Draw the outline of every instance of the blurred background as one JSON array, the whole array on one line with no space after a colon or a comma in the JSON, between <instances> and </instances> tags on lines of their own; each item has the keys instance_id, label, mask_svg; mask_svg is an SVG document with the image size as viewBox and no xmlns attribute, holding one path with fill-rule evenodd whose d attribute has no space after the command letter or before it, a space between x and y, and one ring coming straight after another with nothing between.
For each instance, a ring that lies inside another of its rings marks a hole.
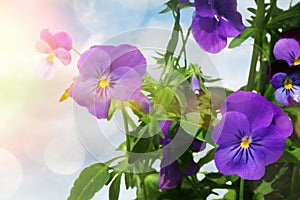
<instances>
[{"instance_id":1,"label":"blurred background","mask_svg":"<svg viewBox=\"0 0 300 200\"><path fill-rule=\"evenodd\" d=\"M76 61L79 56L72 51L72 63L68 66L58 65L57 75L50 81L41 80L36 74L36 69L44 55L35 50L35 43L39 38L40 30L47 28L53 33L64 31L70 34L73 39L73 45L80 53L92 45L102 43L117 35L134 29L150 27L172 29L173 21L171 14L160 15L158 14L164 7L165 0L40 0L8 1L0 0L0 131L0 200L41 200L66 199L75 179L83 168L98 161L86 148L79 139L74 120L73 103L70 99L60 103L58 101L62 93L70 84L76 73ZM222 84L227 87L236 90L245 84L249 67L251 52L251 39L241 47L234 49L226 49L217 55L208 54L214 66L223 80ZM250 16L247 7L253 6L253 2L238 0L238 10L243 14L243 21ZM193 9L185 9L182 22L185 28L190 25ZM135 197L134 190L125 191L124 186L119 199L131 199ZM96 195L94 199L108 199L108 192L106 187ZM279 0L278 5L287 9L289 1ZM103 142L99 141L99 148L104 147ZM148 36L147 40L156 40ZM120 135L119 138L124 139L124 135ZM114 134L113 129L110 134Z\"/></svg>"}]
</instances>

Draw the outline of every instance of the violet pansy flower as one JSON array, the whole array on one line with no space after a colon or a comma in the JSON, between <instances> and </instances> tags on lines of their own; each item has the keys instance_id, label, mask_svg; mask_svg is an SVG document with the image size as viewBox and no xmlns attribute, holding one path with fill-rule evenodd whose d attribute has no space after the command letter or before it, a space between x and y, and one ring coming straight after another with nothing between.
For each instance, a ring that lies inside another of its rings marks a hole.
<instances>
[{"instance_id":1,"label":"violet pansy flower","mask_svg":"<svg viewBox=\"0 0 300 200\"><path fill-rule=\"evenodd\" d=\"M48 29L45 29L41 31L40 36L40 40L36 42L36 47L39 52L47 54L47 57L43 59L38 69L38 73L41 78L47 80L51 79L55 76L56 72L56 67L54 63L54 57L58 58L63 65L68 65L71 61L71 56L69 52L72 48L72 40L70 36L66 33L64 32L59 32L53 35L51 33L50 34Z\"/></svg>"},{"instance_id":2,"label":"violet pansy flower","mask_svg":"<svg viewBox=\"0 0 300 200\"><path fill-rule=\"evenodd\" d=\"M285 60L291 66L300 65L300 45L298 41L296 39L292 38L282 38L277 41L274 47L273 52L274 55L277 60Z\"/></svg>"},{"instance_id":3,"label":"violet pansy flower","mask_svg":"<svg viewBox=\"0 0 300 200\"><path fill-rule=\"evenodd\" d=\"M218 170L225 175L238 174L241 178L249 180L258 180L265 174L265 166L275 162L280 158L284 150L286 142L286 138L292 134L293 130L292 124L287 115L277 106L258 94L250 92L239 91L234 93L227 97L221 107L222 119L215 127L213 131L213 139L218 146L215 155L215 162Z\"/></svg>"},{"instance_id":4,"label":"violet pansy flower","mask_svg":"<svg viewBox=\"0 0 300 200\"><path fill-rule=\"evenodd\" d=\"M170 189L174 188L178 186L182 180L183 176L190 176L196 174L199 170L200 168L198 164L194 162L192 155L186 169L185 170L181 169L177 161L172 152L169 148L164 148L163 153L163 157L161 163L161 169L159 173L159 188L162 189ZM168 129L172 122L172 120L167 120L165 121L161 121L160 124L161 129L164 135L164 138L159 137L160 143L164 146L170 143L171 139L169 134ZM195 139L193 143L193 152L197 152L204 149L205 148L205 144L199 140ZM170 160L175 160L169 164Z\"/></svg>"},{"instance_id":5,"label":"violet pansy flower","mask_svg":"<svg viewBox=\"0 0 300 200\"><path fill-rule=\"evenodd\" d=\"M195 39L201 48L208 52L213 53L217 53L224 49L227 43L227 38L234 37L238 36L245 28L242 22L242 18L241 14L237 10L237 4L235 0L195 0L194 5L196 9L193 17L192 24L192 32Z\"/></svg>"},{"instance_id":6,"label":"violet pansy flower","mask_svg":"<svg viewBox=\"0 0 300 200\"><path fill-rule=\"evenodd\" d=\"M272 85L275 90L275 98L277 102L285 106L296 103L300 103L300 71L298 70L289 74L281 72L275 74L272 78Z\"/></svg>"},{"instance_id":7,"label":"violet pansy flower","mask_svg":"<svg viewBox=\"0 0 300 200\"><path fill-rule=\"evenodd\" d=\"M142 82L141 78L145 72L146 68L146 59L136 47L124 44L125 45L113 46L94 46L83 53L78 61L78 67L80 75L74 78L74 83L71 87L69 92L71 97L80 105L86 107L90 113L94 115L98 118L107 118L112 99L114 98L122 101L135 100L139 102L146 100L141 92ZM148 103L147 102L140 106L147 107ZM144 108L148 110L150 108Z\"/></svg>"}]
</instances>

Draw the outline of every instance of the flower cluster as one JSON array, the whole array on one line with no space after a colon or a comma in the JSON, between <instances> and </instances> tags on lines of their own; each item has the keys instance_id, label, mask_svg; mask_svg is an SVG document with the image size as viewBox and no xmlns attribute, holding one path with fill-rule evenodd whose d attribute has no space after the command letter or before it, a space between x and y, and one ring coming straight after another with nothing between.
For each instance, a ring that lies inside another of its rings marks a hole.
<instances>
[{"instance_id":1,"label":"flower cluster","mask_svg":"<svg viewBox=\"0 0 300 200\"><path fill-rule=\"evenodd\" d=\"M292 104L299 103L300 101L300 69L298 65L300 65L300 45L299 38L300 38L299 34L299 29L294 29L296 30L291 30L283 33L280 39L276 43L273 50L274 56L278 60L271 64L272 78L272 87L276 90L275 95L277 102L285 106Z\"/></svg>"},{"instance_id":2,"label":"flower cluster","mask_svg":"<svg viewBox=\"0 0 300 200\"><path fill-rule=\"evenodd\" d=\"M251 18L249 27L244 26L241 15L237 10L237 0L196 0L192 3L188 0L171 0L166 3L167 7L162 13L172 12L175 22L171 38L165 53L157 52L158 57L154 57L161 69L159 78L152 77L151 73L146 73L147 61L139 48L129 44L92 46L81 54L72 47L72 40L66 32L60 32L53 35L46 29L42 30L39 40L36 45L37 50L48 55L43 60L38 71L42 79L50 79L54 77L56 70L53 59L58 58L62 64L67 65L71 62L70 49L76 51L79 56L77 67L79 74L73 78L72 84L65 92L61 100L71 97L78 105L85 107L95 118L110 120L115 110L121 109L124 123L126 139L118 149L123 151L122 161L115 164L116 159L85 169L75 183L70 195L77 196L76 190L92 192L87 195L89 200L95 194L94 189L110 183L110 196L115 195L111 191L119 188L120 178L124 173L126 187L136 187L140 199L145 199L149 192L156 186L160 197L152 196L148 199L182 199L173 195L175 190L185 190L184 195L195 189L200 196L183 197L189 199L206 199L213 190L220 187L235 190L227 186L227 180L234 182L234 175L239 175L241 182L240 195L239 199L243 199L243 179L250 180L263 179L268 165L275 163L274 168L288 167L287 160L292 160L295 174L294 181L299 173L299 141L293 141L293 122L298 132L300 115L299 105L288 106L300 103L300 29L296 28L286 31L290 24L282 29L277 22L291 16L291 11L285 11L282 17L275 3L266 4L262 1L255 1L258 8L248 10L259 15ZM223 87L213 87L209 84L220 80L204 75L199 65L194 63L187 64L187 44L190 31L198 44L205 52L217 53L226 47L228 38L236 37L234 46L252 36L254 43L248 82L246 86L235 92ZM180 12L187 7L192 7L195 13L191 17L192 23L185 35L180 23ZM199 172L201 167L213 160L219 173L202 172L205 178L199 180L195 175ZM182 153L178 155L179 147L172 145L172 140L178 136L180 145L186 143L181 134L191 139ZM268 59L273 61L268 71L270 80L265 79L265 64ZM139 158L135 160L133 153L150 153L155 152L153 156ZM206 155L196 162L193 153L206 150ZM182 46L178 56L169 49L176 49L180 37ZM276 161L284 157L284 152L292 154L283 164ZM159 170L153 169L154 163L157 159L161 160ZM137 174L132 174L142 168L153 170ZM89 177L95 173L97 178L100 174L99 182ZM208 142L213 150L205 149ZM223 177L221 181L214 177L219 175ZM219 184L215 189L212 182ZM273 181L280 179L279 174ZM185 65L180 61L184 57ZM293 192L297 184L293 183ZM131 119L134 114L137 120ZM83 185L90 188L82 189ZM197 190L203 189L203 194ZM272 39L267 38L268 33ZM127 111L128 106L132 112ZM151 195L157 195L154 191ZM268 58L264 54L268 54Z\"/></svg>"}]
</instances>

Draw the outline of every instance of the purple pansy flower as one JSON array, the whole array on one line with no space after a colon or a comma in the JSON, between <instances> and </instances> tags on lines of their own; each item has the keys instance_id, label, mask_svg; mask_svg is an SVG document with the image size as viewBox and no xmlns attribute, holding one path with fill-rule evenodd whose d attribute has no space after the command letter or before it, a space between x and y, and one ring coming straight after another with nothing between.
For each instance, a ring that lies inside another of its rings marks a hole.
<instances>
[{"instance_id":1,"label":"purple pansy flower","mask_svg":"<svg viewBox=\"0 0 300 200\"><path fill-rule=\"evenodd\" d=\"M284 39L279 39L276 43L274 47L273 52L274 55L277 60L285 60L290 66L299 65L300 65L300 46L299 42L295 39L291 38L282 38Z\"/></svg>"},{"instance_id":2,"label":"purple pansy flower","mask_svg":"<svg viewBox=\"0 0 300 200\"><path fill-rule=\"evenodd\" d=\"M272 78L272 85L275 90L276 88L275 94L275 98L277 102L285 106L296 103L300 103L300 71L298 70L289 74L281 72L275 74Z\"/></svg>"},{"instance_id":3,"label":"purple pansy flower","mask_svg":"<svg viewBox=\"0 0 300 200\"><path fill-rule=\"evenodd\" d=\"M78 104L87 108L91 114L95 115L98 118L107 118L109 109L113 98L123 101L134 100L138 102L145 100L141 91L142 82L141 78L145 72L146 68L146 59L136 47L124 44L119 46L94 46L83 53L78 61L78 67L80 75L74 78L74 83L69 91L70 95Z\"/></svg>"},{"instance_id":4,"label":"purple pansy flower","mask_svg":"<svg viewBox=\"0 0 300 200\"><path fill-rule=\"evenodd\" d=\"M192 24L192 32L195 39L201 48L208 52L213 53L217 53L224 49L227 43L227 38L231 37L235 37L239 35L245 28L242 22L242 18L241 14L237 10L237 4L235 0L195 0L194 5L196 9L193 17Z\"/></svg>"},{"instance_id":5,"label":"purple pansy flower","mask_svg":"<svg viewBox=\"0 0 300 200\"><path fill-rule=\"evenodd\" d=\"M67 65L70 64L71 60L71 55L69 51L72 49L72 40L70 36L65 32L60 32L53 34L50 33L48 29L43 29L40 34L40 38L41 39L36 42L36 47L38 51L47 55L48 56L43 59L42 59L41 63L37 70L38 73L41 78L45 80L49 80L53 78L55 76L56 72L56 67L54 61L55 57L58 58L63 65Z\"/></svg>"},{"instance_id":6,"label":"purple pansy flower","mask_svg":"<svg viewBox=\"0 0 300 200\"><path fill-rule=\"evenodd\" d=\"M198 164L194 162L193 158L191 156L191 158L186 169L185 170L181 169L177 161L172 152L169 148L164 148L163 153L163 157L161 163L161 169L159 173L159 188L162 189L171 189L177 187L178 185L181 181L184 175L185 176L190 176L196 174L199 170L200 168ZM171 140L169 134L168 129L172 122L171 120L167 120L165 121L161 121L160 124L161 129L164 135L164 139L159 136L160 142L163 146L168 145ZM197 152L204 149L205 148L205 144L199 140L195 139L193 143L193 152ZM170 163L170 160L174 160L174 161Z\"/></svg>"},{"instance_id":7,"label":"purple pansy flower","mask_svg":"<svg viewBox=\"0 0 300 200\"><path fill-rule=\"evenodd\" d=\"M261 179L265 172L265 166L275 162L281 157L286 143L285 139L292 134L293 130L292 124L287 115L277 106L258 94L250 92L239 91L234 93L227 97L221 107L222 119L215 127L213 131L213 139L219 146L215 154L215 163L219 171L225 175L229 175L238 174L242 179L253 180Z\"/></svg>"}]
</instances>

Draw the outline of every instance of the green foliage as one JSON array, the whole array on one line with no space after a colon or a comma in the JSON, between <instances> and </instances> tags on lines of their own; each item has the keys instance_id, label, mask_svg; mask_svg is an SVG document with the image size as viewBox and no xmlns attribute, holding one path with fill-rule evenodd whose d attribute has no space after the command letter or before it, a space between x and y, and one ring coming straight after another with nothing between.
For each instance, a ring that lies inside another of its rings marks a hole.
<instances>
[{"instance_id":1,"label":"green foliage","mask_svg":"<svg viewBox=\"0 0 300 200\"><path fill-rule=\"evenodd\" d=\"M254 30L256 30L252 27L247 27L240 35L236 37L230 42L229 47L230 48L234 48L241 45L242 43L250 37L253 37L254 35Z\"/></svg>"},{"instance_id":2,"label":"green foliage","mask_svg":"<svg viewBox=\"0 0 300 200\"><path fill-rule=\"evenodd\" d=\"M90 166L86 168L81 172L79 177L75 182L71 190L68 200L88 200L92 198L95 194L97 192L102 188L109 179L110 175L108 171L108 167L105 164L99 163Z\"/></svg>"},{"instance_id":3,"label":"green foliage","mask_svg":"<svg viewBox=\"0 0 300 200\"><path fill-rule=\"evenodd\" d=\"M118 200L119 196L120 189L120 185L121 175L123 174L121 174L117 175L117 176L111 184L109 190L109 200Z\"/></svg>"}]
</instances>

